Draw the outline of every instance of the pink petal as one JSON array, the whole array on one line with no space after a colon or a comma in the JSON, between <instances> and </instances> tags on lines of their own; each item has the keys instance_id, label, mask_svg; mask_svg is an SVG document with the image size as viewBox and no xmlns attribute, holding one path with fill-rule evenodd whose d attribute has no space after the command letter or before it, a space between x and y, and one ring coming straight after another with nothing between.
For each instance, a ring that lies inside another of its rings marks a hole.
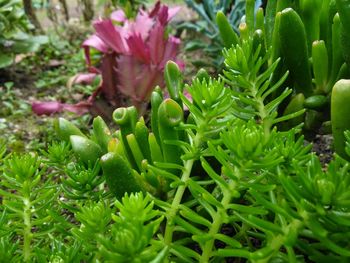
<instances>
[{"instance_id":1,"label":"pink petal","mask_svg":"<svg viewBox=\"0 0 350 263\"><path fill-rule=\"evenodd\" d=\"M117 58L118 64L118 68L116 69L118 76L118 89L125 95L132 98L135 102L140 102L148 100L150 95L154 88L158 85L163 86L163 75L162 71L159 71L156 66L142 64L135 59L134 57L130 56L121 56Z\"/></svg>"},{"instance_id":2,"label":"pink petal","mask_svg":"<svg viewBox=\"0 0 350 263\"><path fill-rule=\"evenodd\" d=\"M145 43L142 38L141 35L137 34L139 35L134 35L130 36L127 40L128 45L132 56L134 56L141 61L146 64L150 63L150 53L149 48Z\"/></svg>"},{"instance_id":3,"label":"pink petal","mask_svg":"<svg viewBox=\"0 0 350 263\"><path fill-rule=\"evenodd\" d=\"M117 87L116 82L117 84L116 72L115 74L115 69L117 66L116 56L112 53L113 54L104 54L102 61L101 69L102 81L101 93L103 93L105 97L108 101L112 102L116 100L118 95Z\"/></svg>"},{"instance_id":4,"label":"pink petal","mask_svg":"<svg viewBox=\"0 0 350 263\"><path fill-rule=\"evenodd\" d=\"M91 36L83 42L82 46L85 47L92 47L98 50L103 53L106 53L108 51L108 47L97 35L93 35Z\"/></svg>"},{"instance_id":5,"label":"pink petal","mask_svg":"<svg viewBox=\"0 0 350 263\"><path fill-rule=\"evenodd\" d=\"M91 47L92 47L98 50L103 53L106 53L108 50L108 48L106 44L96 35L93 35L91 36L83 42L82 46L84 49L86 64L89 66L87 67L91 67L90 48Z\"/></svg>"},{"instance_id":6,"label":"pink petal","mask_svg":"<svg viewBox=\"0 0 350 263\"><path fill-rule=\"evenodd\" d=\"M63 104L63 110L65 110L81 115L85 113L89 112L90 109L92 105L90 102L86 101L83 101L78 103L73 105L74 104Z\"/></svg>"},{"instance_id":7,"label":"pink petal","mask_svg":"<svg viewBox=\"0 0 350 263\"><path fill-rule=\"evenodd\" d=\"M146 40L149 34L149 33L153 26L155 22L147 13L142 10L140 10L136 17L135 22L131 23L130 24L130 32L133 34L140 34L142 37L142 39Z\"/></svg>"},{"instance_id":8,"label":"pink petal","mask_svg":"<svg viewBox=\"0 0 350 263\"><path fill-rule=\"evenodd\" d=\"M63 107L63 104L58 102L53 101L51 102L38 102L38 101L32 103L32 111L38 115L49 115L58 112L62 111Z\"/></svg>"},{"instance_id":9,"label":"pink petal","mask_svg":"<svg viewBox=\"0 0 350 263\"><path fill-rule=\"evenodd\" d=\"M159 66L160 66L161 69L163 69L168 60L175 60L177 55L180 43L181 42L180 39L172 36L170 36L167 41L165 46L165 50L163 55L163 59Z\"/></svg>"},{"instance_id":10,"label":"pink petal","mask_svg":"<svg viewBox=\"0 0 350 263\"><path fill-rule=\"evenodd\" d=\"M91 104L90 103L82 102L79 103L74 105L57 102L53 101L48 101L50 102L33 102L32 104L32 108L33 112L40 116L41 115L50 115L56 113L61 112L65 110L79 114L87 113Z\"/></svg>"},{"instance_id":11,"label":"pink petal","mask_svg":"<svg viewBox=\"0 0 350 263\"><path fill-rule=\"evenodd\" d=\"M93 23L93 25L96 31L97 36L103 41L113 50L118 53L125 54L129 51L128 50L123 34L122 36L118 30L117 32L117 27L115 27L110 19L106 20L100 20Z\"/></svg>"},{"instance_id":12,"label":"pink petal","mask_svg":"<svg viewBox=\"0 0 350 263\"><path fill-rule=\"evenodd\" d=\"M161 5L159 0L149 14L149 17L153 18L158 16L158 18L162 23L164 25L168 23L179 11L182 8L180 7L172 7L170 8L164 5Z\"/></svg>"},{"instance_id":13,"label":"pink petal","mask_svg":"<svg viewBox=\"0 0 350 263\"><path fill-rule=\"evenodd\" d=\"M166 6L162 6L158 13L158 21L159 21L161 25L165 26L168 22L169 21L168 18L168 7Z\"/></svg>"},{"instance_id":14,"label":"pink petal","mask_svg":"<svg viewBox=\"0 0 350 263\"><path fill-rule=\"evenodd\" d=\"M115 21L118 22L125 22L127 19L125 14L123 10L122 9L118 9L120 10L117 10L111 13L110 18Z\"/></svg>"},{"instance_id":15,"label":"pink petal","mask_svg":"<svg viewBox=\"0 0 350 263\"><path fill-rule=\"evenodd\" d=\"M137 86L138 80L139 77L140 79L140 73L142 72L142 68L141 63L132 56L122 56L124 55L117 57L117 63L118 67L115 69L117 74L118 84L118 90L123 94L126 96L132 97L132 98L136 99L136 91L139 87Z\"/></svg>"},{"instance_id":16,"label":"pink petal","mask_svg":"<svg viewBox=\"0 0 350 263\"><path fill-rule=\"evenodd\" d=\"M95 79L98 75L97 73L79 73L75 75L68 80L67 85L66 85L68 89L71 89L74 84L92 84Z\"/></svg>"},{"instance_id":17,"label":"pink petal","mask_svg":"<svg viewBox=\"0 0 350 263\"><path fill-rule=\"evenodd\" d=\"M152 10L150 11L149 16L149 17L153 17L157 15L158 15L158 13L160 9L161 5L160 1L157 1L157 2Z\"/></svg>"},{"instance_id":18,"label":"pink petal","mask_svg":"<svg viewBox=\"0 0 350 263\"><path fill-rule=\"evenodd\" d=\"M172 7L168 9L168 21L170 20L180 11L181 7Z\"/></svg>"},{"instance_id":19,"label":"pink petal","mask_svg":"<svg viewBox=\"0 0 350 263\"><path fill-rule=\"evenodd\" d=\"M72 77L72 84L91 84L96 77L98 75L95 73L79 73Z\"/></svg>"},{"instance_id":20,"label":"pink petal","mask_svg":"<svg viewBox=\"0 0 350 263\"><path fill-rule=\"evenodd\" d=\"M160 25L157 23L154 28L150 31L149 41L149 45L151 58L152 63L158 65L163 59L166 41L164 39L164 31L165 31L164 27Z\"/></svg>"},{"instance_id":21,"label":"pink petal","mask_svg":"<svg viewBox=\"0 0 350 263\"><path fill-rule=\"evenodd\" d=\"M138 87L137 92L137 97L138 101L145 101L149 100L151 94L154 89L157 85L162 86L164 86L163 72L158 70L156 66L149 65L144 67L140 75L139 76L137 86Z\"/></svg>"}]
</instances>

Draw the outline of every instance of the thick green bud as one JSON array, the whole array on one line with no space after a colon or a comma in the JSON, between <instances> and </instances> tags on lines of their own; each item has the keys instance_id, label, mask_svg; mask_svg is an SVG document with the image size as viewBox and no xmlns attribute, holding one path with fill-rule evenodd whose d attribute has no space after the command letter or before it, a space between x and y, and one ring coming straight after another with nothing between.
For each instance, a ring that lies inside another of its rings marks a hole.
<instances>
[{"instance_id":1,"label":"thick green bud","mask_svg":"<svg viewBox=\"0 0 350 263\"><path fill-rule=\"evenodd\" d=\"M78 135L84 137L86 137L81 131L79 128L69 121L63 118L57 118L59 119L55 120L54 125L56 131L60 139L65 141L68 142L69 142L71 134L72 135Z\"/></svg>"},{"instance_id":2,"label":"thick green bud","mask_svg":"<svg viewBox=\"0 0 350 263\"><path fill-rule=\"evenodd\" d=\"M310 96L313 92L311 74L309 65L307 40L305 28L303 23L299 15L291 8L285 8L281 13L279 29L280 41L281 48L284 60L290 72L290 76L291 76L296 84L296 89L297 93L303 93L306 97Z\"/></svg>"},{"instance_id":3,"label":"thick green bud","mask_svg":"<svg viewBox=\"0 0 350 263\"><path fill-rule=\"evenodd\" d=\"M159 108L158 113L159 123L159 133L162 146L163 154L165 162L176 163L181 163L181 150L178 146L169 144L164 141L171 140L179 140L179 131L176 129L183 120L183 112L181 107L177 103L177 102L171 99L167 99L162 102Z\"/></svg>"},{"instance_id":4,"label":"thick green bud","mask_svg":"<svg viewBox=\"0 0 350 263\"><path fill-rule=\"evenodd\" d=\"M94 118L93 123L93 131L94 137L96 141L100 146L104 153L108 151L108 144L112 137L111 133L107 125L104 121L99 115L98 117Z\"/></svg>"},{"instance_id":5,"label":"thick green bud","mask_svg":"<svg viewBox=\"0 0 350 263\"><path fill-rule=\"evenodd\" d=\"M77 135L73 135L71 136L70 137L70 141L74 152L83 163L88 165L89 163L92 165L101 157L103 153L101 148L98 144L91 140L81 136Z\"/></svg>"},{"instance_id":6,"label":"thick green bud","mask_svg":"<svg viewBox=\"0 0 350 263\"><path fill-rule=\"evenodd\" d=\"M334 86L332 90L331 103L331 114L332 130L334 141L334 147L337 154L346 159L350 161L350 157L346 154L345 149L345 137L344 133L346 130L350 130L350 80L342 79L337 81Z\"/></svg>"},{"instance_id":7,"label":"thick green bud","mask_svg":"<svg viewBox=\"0 0 350 263\"><path fill-rule=\"evenodd\" d=\"M328 79L328 54L326 46L324 41L322 40L318 40L313 42L312 47L312 55L313 69L315 80L317 86L317 90L321 92L326 93L326 87Z\"/></svg>"},{"instance_id":8,"label":"thick green bud","mask_svg":"<svg viewBox=\"0 0 350 263\"><path fill-rule=\"evenodd\" d=\"M139 184L133 175L133 171L126 160L118 154L110 152L102 156L100 161L103 172L103 176L105 176L106 182L110 190L119 200L123 197L125 193L131 193L138 192L142 190Z\"/></svg>"},{"instance_id":9,"label":"thick green bud","mask_svg":"<svg viewBox=\"0 0 350 263\"><path fill-rule=\"evenodd\" d=\"M226 48L230 48L233 44L234 46L237 45L239 42L239 38L233 29L227 18L223 12L221 11L219 11L216 16L216 23L217 23L221 38L222 38L223 43Z\"/></svg>"},{"instance_id":10,"label":"thick green bud","mask_svg":"<svg viewBox=\"0 0 350 263\"><path fill-rule=\"evenodd\" d=\"M182 92L183 88L183 79L182 74L178 66L175 62L171 61L168 61L165 67L164 73L164 77L167 89L171 98L177 102L181 105L181 100L178 93Z\"/></svg>"}]
</instances>

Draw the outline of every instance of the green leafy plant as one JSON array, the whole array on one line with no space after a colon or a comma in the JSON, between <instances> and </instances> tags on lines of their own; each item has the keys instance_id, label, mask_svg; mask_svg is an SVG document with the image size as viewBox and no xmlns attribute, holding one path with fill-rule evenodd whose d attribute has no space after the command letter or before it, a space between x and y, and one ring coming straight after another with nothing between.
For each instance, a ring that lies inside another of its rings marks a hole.
<instances>
[{"instance_id":1,"label":"green leafy plant","mask_svg":"<svg viewBox=\"0 0 350 263\"><path fill-rule=\"evenodd\" d=\"M152 242L153 237L163 219L159 211L153 209L154 204L148 195L144 197L142 193L138 193L123 197L121 202L116 200L115 206L118 210L118 216L103 202L88 204L80 209L82 210L76 214L77 219L80 221L81 225L80 229L74 229L73 234L84 243L90 240L91 251L96 252L94 259L101 259L110 262L150 262L156 258L160 258L156 262L162 262L160 257L157 254L161 247L156 242ZM97 214L102 217L96 217Z\"/></svg>"},{"instance_id":2,"label":"green leafy plant","mask_svg":"<svg viewBox=\"0 0 350 263\"><path fill-rule=\"evenodd\" d=\"M0 2L0 30L2 33L0 39L0 69L11 65L14 61L15 55L19 54L23 54L37 51L41 44L47 43L47 38L44 36L32 36L29 32L31 28L31 25L25 15L23 9L21 5L21 1L5 0Z\"/></svg>"},{"instance_id":3,"label":"green leafy plant","mask_svg":"<svg viewBox=\"0 0 350 263\"><path fill-rule=\"evenodd\" d=\"M233 47L224 53L226 69L223 77L212 79L203 74L189 85L184 85L170 62L165 71L170 97L164 100L160 91L154 91L151 98L152 112L149 128L145 127L143 119L139 119L134 108L121 108L114 111L113 118L120 128L108 144L107 153L100 158L104 178L112 193L120 200L125 193L131 194L140 191L150 194L163 217L163 225L156 234L154 249L164 262L178 261L187 262L215 262L231 258L240 258L253 262L268 262L272 260L287 262L297 262L302 259L318 262L324 258L328 260L347 260L350 255L346 248L350 245L344 237L348 230L347 207L348 163L339 157L330 163L328 170L324 171L317 157L310 152L311 145L305 146L298 127L285 131L278 131L276 124L295 117L304 111L279 118L275 110L291 92L287 88L274 102L263 99L280 87L269 83L278 61L263 70L264 60L259 51L251 52L250 42L244 42L242 46ZM191 95L191 100L185 97L183 89ZM189 114L184 115L183 106L188 109ZM78 135L71 135L71 142ZM80 149L74 152L78 157Z\"/></svg>"},{"instance_id":4,"label":"green leafy plant","mask_svg":"<svg viewBox=\"0 0 350 263\"><path fill-rule=\"evenodd\" d=\"M0 178L2 202L0 208L0 251L1 259L10 262L46 262L58 260L63 262L76 261L90 262L94 260L125 262L149 262L155 258L159 258L157 262L161 262L162 257L156 254L163 249L152 239L164 217L155 208L150 196L139 193L124 197L119 201L114 200L104 186L104 178L99 173L99 166L87 167L75 160L69 145L63 142L51 144L47 151L41 151L41 156L27 153L23 155L11 154L6 154L6 144L1 140L0 147Z\"/></svg>"},{"instance_id":5,"label":"green leafy plant","mask_svg":"<svg viewBox=\"0 0 350 263\"><path fill-rule=\"evenodd\" d=\"M338 3L334 1L315 1L306 0L302 1L269 1L264 15L260 9L254 17L253 8L253 1L246 1L246 20L240 24L240 37L230 28L220 12L217 16L217 21L222 38L227 46L235 45L242 46L243 41L249 41L253 43L253 50L259 48L261 53L268 56L263 67L270 66L280 57L280 62L274 71L271 81L275 83L284 76L285 72L290 72L282 85L282 89L289 86L293 91L288 103L283 103L279 109L280 115L286 115L307 108L306 114L287 123L284 125L291 127L304 121L304 131L312 133L321 128L325 131L329 130L330 122L330 97L332 88L336 81L342 78L348 78L349 73L345 58L347 50L346 41L341 41L341 35L347 34L341 21L345 19L346 2ZM278 90L269 95L268 100L273 100L281 94ZM340 7L342 12L337 13Z\"/></svg>"},{"instance_id":6,"label":"green leafy plant","mask_svg":"<svg viewBox=\"0 0 350 263\"><path fill-rule=\"evenodd\" d=\"M3 226L11 229L11 233L7 239L8 245L11 244L11 239L18 243L21 239L23 253L22 258L24 262L29 262L32 258L35 247L32 243L40 243L44 241L49 242L50 240L43 237L54 230L54 225L48 214L46 209L51 205L57 197L57 193L48 179L45 183L41 183L41 178L46 170L40 167L40 161L37 156L27 154L22 156L18 155L14 155L10 158L4 160L4 164L2 168L1 183L2 187L12 191L7 191L3 189L0 190L2 197L2 216L8 220L13 219Z\"/></svg>"},{"instance_id":7,"label":"green leafy plant","mask_svg":"<svg viewBox=\"0 0 350 263\"><path fill-rule=\"evenodd\" d=\"M217 262L234 258L251 262L266 262L277 260L285 262L312 261L346 261L350 258L348 237L349 231L349 162L336 156L325 170L314 154L310 153L311 145L305 145L299 127L286 131L278 131L276 124L285 120L277 118L272 106L282 103L283 95L270 105L261 98L267 92L273 92L277 88L265 79L273 74L271 67L261 70L257 51L248 56L250 48L248 43L241 48L237 46L225 51L226 75L213 80L203 72L188 85L183 84L180 72L175 63L168 63L165 76L171 98L163 98L162 92L157 89L152 93L152 116L148 126L133 107L117 109L112 116L121 129L112 134L101 118L94 119L92 135L87 136L71 123L61 118L56 124L60 137L71 142L54 143L40 155L5 155L4 143L0 148L1 193L3 197L1 207L0 248L5 258L11 258L13 262L63 260L118 262ZM255 63L254 74L245 71L245 67ZM185 90L191 95L191 99L184 95ZM235 88L243 90L241 95ZM189 111L185 115L184 106Z\"/></svg>"},{"instance_id":8,"label":"green leafy plant","mask_svg":"<svg viewBox=\"0 0 350 263\"><path fill-rule=\"evenodd\" d=\"M189 52L194 51L202 50L204 54L210 57L210 61L201 59L191 61L194 65L200 67L207 66L211 67L219 73L223 65L223 60L222 56L217 56L226 45L225 45L220 36L218 26L216 22L216 13L220 11L226 16L229 24L237 34L240 22L245 13L245 1L238 0L236 1L232 0L220 1L206 0L202 1L186 0L187 6L193 10L198 16L197 20L183 22L177 26L181 30L187 30L189 33L196 34L203 38L198 40L188 40L185 46L185 51ZM261 6L261 1L256 1L256 7Z\"/></svg>"}]
</instances>

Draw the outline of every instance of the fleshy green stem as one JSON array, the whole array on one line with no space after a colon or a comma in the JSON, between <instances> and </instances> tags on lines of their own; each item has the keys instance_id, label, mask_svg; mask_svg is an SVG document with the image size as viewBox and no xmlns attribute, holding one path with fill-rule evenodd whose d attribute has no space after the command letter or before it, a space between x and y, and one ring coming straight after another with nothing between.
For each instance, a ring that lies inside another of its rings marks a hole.
<instances>
[{"instance_id":1,"label":"fleshy green stem","mask_svg":"<svg viewBox=\"0 0 350 263\"><path fill-rule=\"evenodd\" d=\"M31 222L31 204L30 199L29 197L25 197L23 200L24 204L23 218L24 224L24 232L23 239L24 237L23 250L24 260L25 262L29 262L30 261L31 247L31 242L33 235L31 231L32 227Z\"/></svg>"},{"instance_id":2,"label":"fleshy green stem","mask_svg":"<svg viewBox=\"0 0 350 263\"><path fill-rule=\"evenodd\" d=\"M235 189L236 183L235 181L230 181L229 189L225 189L225 191L223 191L223 198L221 202L223 206L223 208L218 208L217 212L213 218L213 222L208 234L212 236L219 232L221 225L222 227L223 219L225 218L226 208L229 204L231 202L232 196L232 190ZM201 257L199 262L206 263L207 261L208 263L211 256L212 250L214 243L215 240L216 239L212 238L206 242L203 248L203 253Z\"/></svg>"},{"instance_id":3,"label":"fleshy green stem","mask_svg":"<svg viewBox=\"0 0 350 263\"><path fill-rule=\"evenodd\" d=\"M275 252L279 251L281 247L285 244L286 244L287 240L291 238L296 237L296 233L298 233L300 228L302 228L304 224L303 222L297 219L295 219L290 222L286 228L285 234L275 236L268 244L269 248ZM268 253L270 254L265 257L260 259L252 260L251 261L251 262L256 263L265 263L269 262L271 258L275 253ZM259 254L259 251L254 252Z\"/></svg>"},{"instance_id":4,"label":"fleshy green stem","mask_svg":"<svg viewBox=\"0 0 350 263\"><path fill-rule=\"evenodd\" d=\"M184 193L187 187L187 183L189 179L192 168L194 161L195 160L188 160L185 165L185 170L182 176L181 181L185 183L184 185L179 186L177 190L169 212L167 217L167 221L164 239L165 245L169 246L172 241L172 237L174 229L174 218L176 215Z\"/></svg>"},{"instance_id":5,"label":"fleshy green stem","mask_svg":"<svg viewBox=\"0 0 350 263\"><path fill-rule=\"evenodd\" d=\"M186 161L184 167L185 169L182 175L181 180L184 184L178 187L169 212L167 214L167 220L164 237L164 242L166 246L170 246L170 245L172 241L173 233L175 225L174 223L174 219L177 213L182 200L183 195L187 187L190 176L194 161L194 159L191 159ZM201 136L199 132L198 132L195 137L193 142L193 146L196 150L200 144L201 140Z\"/></svg>"},{"instance_id":6,"label":"fleshy green stem","mask_svg":"<svg viewBox=\"0 0 350 263\"><path fill-rule=\"evenodd\" d=\"M254 83L251 91L251 95L257 103L258 104L257 108L260 119L261 120L264 131L265 138L265 142L269 140L272 124L271 120L270 120L268 112L266 110L263 98L262 98L259 96L257 96L258 91Z\"/></svg>"}]
</instances>

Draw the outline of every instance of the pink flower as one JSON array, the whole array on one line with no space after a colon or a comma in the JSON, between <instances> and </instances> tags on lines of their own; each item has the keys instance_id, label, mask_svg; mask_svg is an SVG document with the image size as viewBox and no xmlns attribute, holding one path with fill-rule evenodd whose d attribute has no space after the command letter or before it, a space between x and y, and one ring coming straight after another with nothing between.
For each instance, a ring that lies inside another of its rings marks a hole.
<instances>
[{"instance_id":1,"label":"pink flower","mask_svg":"<svg viewBox=\"0 0 350 263\"><path fill-rule=\"evenodd\" d=\"M142 10L139 11L134 21L127 20L126 16L122 10L118 10L112 13L110 19L98 20L93 23L96 33L83 42L84 51L89 73L76 76L71 83L91 81L98 73L102 78L101 84L98 88L88 99L88 101L72 105L62 103L54 102L33 103L33 111L39 115L55 113L63 110L67 110L78 113L83 113L90 107L94 107L94 100L96 96L100 95L107 100L108 104L116 107L123 106L126 97L136 106L148 101L151 93L156 86L164 87L164 81L163 72L166 62L170 60L176 61L182 69L184 64L176 58L181 40L173 36L168 37L165 33L167 24L175 15L179 10L178 6L174 8L169 8L158 1L150 12ZM96 65L92 65L90 54L91 47L101 53L101 61Z\"/></svg>"},{"instance_id":2,"label":"pink flower","mask_svg":"<svg viewBox=\"0 0 350 263\"><path fill-rule=\"evenodd\" d=\"M112 86L116 87L124 95L137 102L147 101L151 92L156 85L163 85L163 70L166 62L170 60L177 61L176 57L181 40L173 36L165 37L165 29L170 19L179 11L179 7L169 8L157 2L154 8L148 14L145 10L140 10L134 22L126 20L125 15L122 11L117 11L112 14L112 19L122 23L122 25L113 25L112 20L104 20L95 22L94 25L96 32L95 36L100 40L84 42L84 48L91 47L101 51L104 54L102 58L102 78L103 80L101 92L111 98L111 93L114 93ZM112 77L113 73L109 71L104 77L103 71L107 68L113 68L116 77ZM111 54L115 57L115 61L110 61ZM87 64L90 65L90 58L87 54ZM183 63L178 60L180 68L183 68ZM106 45L109 51L102 50ZM101 48L100 39L104 44ZM105 64L104 60L109 60Z\"/></svg>"}]
</instances>

